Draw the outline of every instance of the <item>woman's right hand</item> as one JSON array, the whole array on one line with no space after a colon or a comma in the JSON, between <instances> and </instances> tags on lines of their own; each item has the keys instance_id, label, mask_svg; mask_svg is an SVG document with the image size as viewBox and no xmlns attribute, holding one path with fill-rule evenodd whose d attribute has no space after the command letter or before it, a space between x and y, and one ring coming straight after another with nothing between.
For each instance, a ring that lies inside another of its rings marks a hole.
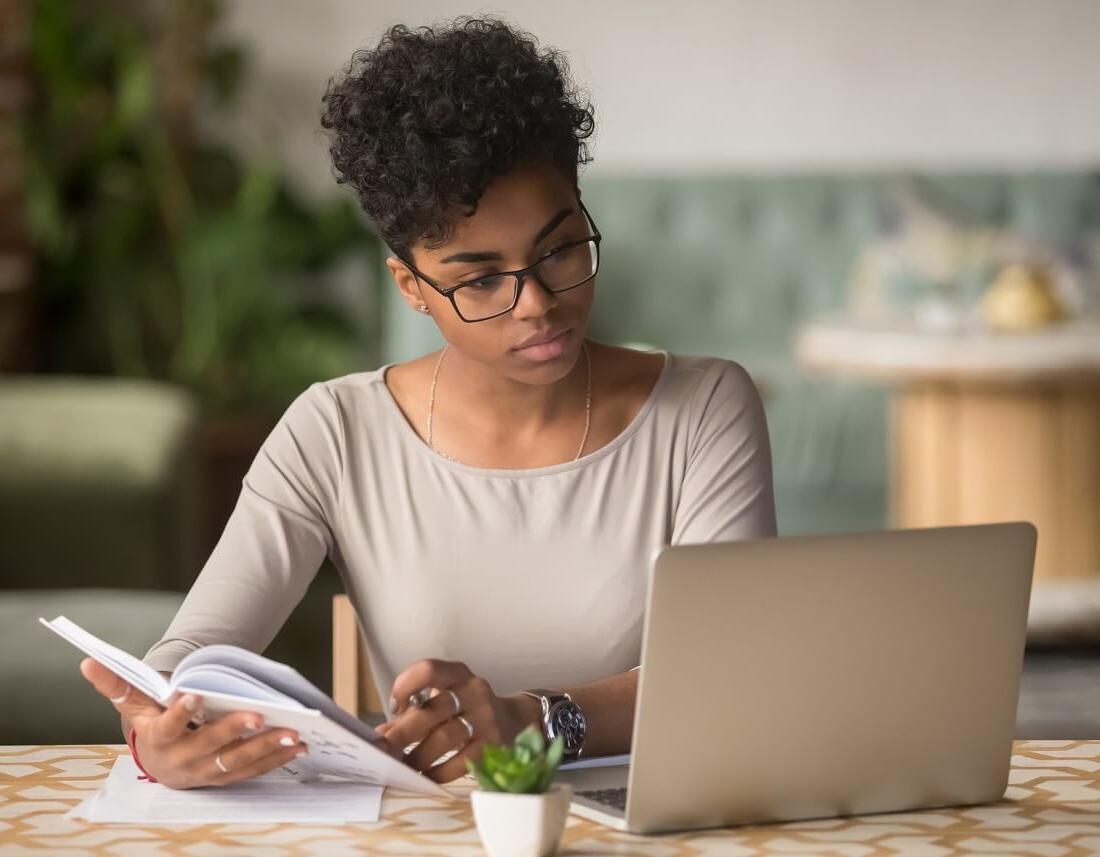
<instances>
[{"instance_id":1,"label":"woman's right hand","mask_svg":"<svg viewBox=\"0 0 1100 857\"><path fill-rule=\"evenodd\" d=\"M216 722L191 730L187 725L201 709L201 701L193 695L183 695L166 709L91 658L85 658L80 665L81 673L108 702L126 695L124 700L113 704L135 731L135 747L146 772L168 787L180 789L226 785L257 776L287 763L308 750L292 729L273 729L245 738L244 734L263 728L263 717L254 713L240 712L225 716ZM217 757L229 773L224 772L217 766Z\"/></svg>"}]
</instances>

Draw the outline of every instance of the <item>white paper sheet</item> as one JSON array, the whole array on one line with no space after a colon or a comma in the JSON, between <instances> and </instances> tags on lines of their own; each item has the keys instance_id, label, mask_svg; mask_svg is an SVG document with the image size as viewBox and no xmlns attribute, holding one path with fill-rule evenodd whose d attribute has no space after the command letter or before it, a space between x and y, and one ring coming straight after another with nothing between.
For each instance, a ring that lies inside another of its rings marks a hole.
<instances>
[{"instance_id":1,"label":"white paper sheet","mask_svg":"<svg viewBox=\"0 0 1100 857\"><path fill-rule=\"evenodd\" d=\"M98 823L190 824L295 822L328 824L372 822L378 821L383 787L359 782L332 779L304 782L278 772L225 787L177 790L139 779L139 772L129 755L120 755L102 788L69 812L68 816Z\"/></svg>"},{"instance_id":2,"label":"white paper sheet","mask_svg":"<svg viewBox=\"0 0 1100 857\"><path fill-rule=\"evenodd\" d=\"M574 761L561 763L558 769L564 771L588 768L625 766L629 766L630 762L630 754L600 756L584 758Z\"/></svg>"}]
</instances>

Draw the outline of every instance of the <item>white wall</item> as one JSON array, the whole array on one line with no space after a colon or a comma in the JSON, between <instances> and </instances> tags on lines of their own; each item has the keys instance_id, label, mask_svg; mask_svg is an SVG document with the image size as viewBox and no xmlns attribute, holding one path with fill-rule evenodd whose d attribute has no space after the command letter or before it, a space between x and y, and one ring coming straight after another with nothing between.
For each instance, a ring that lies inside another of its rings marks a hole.
<instances>
[{"instance_id":1,"label":"white wall","mask_svg":"<svg viewBox=\"0 0 1100 857\"><path fill-rule=\"evenodd\" d=\"M325 82L359 47L373 45L391 22L417 25L463 13L497 13L570 55L576 79L587 88L598 111L592 172L649 169L680 172L719 169L855 169L901 167L956 168L1100 165L1100 0L760 0L648 2L641 0L517 0L495 8L432 0L235 0L228 5L228 29L252 46L254 79L233 133L253 149L271 151L287 161L306 187L331 189L325 142L316 123Z\"/></svg>"}]
</instances>

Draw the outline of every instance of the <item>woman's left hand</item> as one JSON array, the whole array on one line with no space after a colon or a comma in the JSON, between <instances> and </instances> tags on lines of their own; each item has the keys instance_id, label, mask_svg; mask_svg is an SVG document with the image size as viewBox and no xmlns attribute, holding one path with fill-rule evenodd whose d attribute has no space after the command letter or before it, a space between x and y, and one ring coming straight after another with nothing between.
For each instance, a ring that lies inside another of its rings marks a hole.
<instances>
[{"instance_id":1,"label":"woman's left hand","mask_svg":"<svg viewBox=\"0 0 1100 857\"><path fill-rule=\"evenodd\" d=\"M407 763L436 782L448 782L467 773L466 759L479 760L484 743L509 744L525 726L538 720L538 701L522 695L497 696L487 680L474 674L464 663L430 659L424 659L413 664L394 679L390 704L395 718L378 729L400 756L406 746L417 744L404 758ZM440 691L419 708L409 706L408 697L425 688L433 688ZM444 763L431 767L436 760L451 750L459 751Z\"/></svg>"}]
</instances>

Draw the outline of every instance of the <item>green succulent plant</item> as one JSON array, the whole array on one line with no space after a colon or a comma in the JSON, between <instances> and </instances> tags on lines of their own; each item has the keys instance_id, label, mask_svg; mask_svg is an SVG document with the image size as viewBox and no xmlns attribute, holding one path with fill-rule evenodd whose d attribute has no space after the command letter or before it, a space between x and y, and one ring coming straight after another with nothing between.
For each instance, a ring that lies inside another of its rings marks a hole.
<instances>
[{"instance_id":1,"label":"green succulent plant","mask_svg":"<svg viewBox=\"0 0 1100 857\"><path fill-rule=\"evenodd\" d=\"M535 794L546 792L552 782L562 757L563 743L561 736L556 737L547 749L542 733L535 726L528 726L518 734L512 747L490 744L484 744L481 761L467 760L467 766L482 788L489 791Z\"/></svg>"}]
</instances>

